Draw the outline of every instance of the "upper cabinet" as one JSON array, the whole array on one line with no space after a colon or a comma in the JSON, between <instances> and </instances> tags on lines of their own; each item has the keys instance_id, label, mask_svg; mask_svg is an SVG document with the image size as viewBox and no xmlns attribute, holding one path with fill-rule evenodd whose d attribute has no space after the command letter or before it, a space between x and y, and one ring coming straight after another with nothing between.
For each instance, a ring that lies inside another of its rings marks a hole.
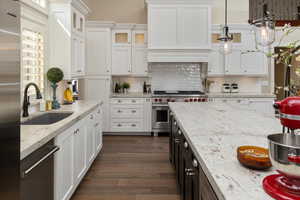
<instances>
[{"instance_id":1,"label":"upper cabinet","mask_svg":"<svg viewBox=\"0 0 300 200\"><path fill-rule=\"evenodd\" d=\"M74 78L84 77L85 73L86 64L85 62L86 58L86 54L85 50L86 48L85 35L85 16L89 13L89 8L80 0L72 0L67 2L67 4L65 0L50 0L49 7L49 35L51 42L49 45L50 53L50 57L49 62L50 66L57 67L61 68L64 73L64 79L67 80Z\"/></svg>"},{"instance_id":2,"label":"upper cabinet","mask_svg":"<svg viewBox=\"0 0 300 200\"><path fill-rule=\"evenodd\" d=\"M208 62L208 53L211 48L211 2L203 0L204 1L185 0L187 1L175 0L170 1L162 0L146 0L148 9L148 62Z\"/></svg>"},{"instance_id":3,"label":"upper cabinet","mask_svg":"<svg viewBox=\"0 0 300 200\"><path fill-rule=\"evenodd\" d=\"M157 4L152 1L149 1L148 10L149 47L148 45L149 49L210 49L211 47L210 33L211 27L211 6L207 5L190 4L188 0L183 4L176 4L176 0L173 4L166 3L161 3Z\"/></svg>"},{"instance_id":4,"label":"upper cabinet","mask_svg":"<svg viewBox=\"0 0 300 200\"><path fill-rule=\"evenodd\" d=\"M143 76L148 76L147 48L147 29L146 25L140 24L136 25L130 24L116 24L112 31L112 75L120 75Z\"/></svg>"},{"instance_id":5,"label":"upper cabinet","mask_svg":"<svg viewBox=\"0 0 300 200\"><path fill-rule=\"evenodd\" d=\"M212 50L209 55L208 70L208 74L210 77L227 76L249 76L258 77L267 76L268 72L268 60L267 56L263 53L258 51L255 46L255 38L250 25L237 25L229 25L230 31L233 35L234 38L233 43L233 52L227 55L224 55L219 52L219 41L217 40L221 33L221 26L214 25L213 30L212 39Z\"/></svg>"}]
</instances>

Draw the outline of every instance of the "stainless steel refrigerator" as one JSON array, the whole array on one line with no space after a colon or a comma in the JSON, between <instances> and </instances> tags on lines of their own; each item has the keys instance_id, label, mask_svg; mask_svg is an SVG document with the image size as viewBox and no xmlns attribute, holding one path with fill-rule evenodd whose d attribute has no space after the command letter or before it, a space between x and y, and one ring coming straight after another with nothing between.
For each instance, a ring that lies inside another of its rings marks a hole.
<instances>
[{"instance_id":1,"label":"stainless steel refrigerator","mask_svg":"<svg viewBox=\"0 0 300 200\"><path fill-rule=\"evenodd\" d=\"M15 0L0 0L0 159L1 157L0 166L0 199L13 200L20 200L20 168L19 170L20 162L20 20L19 15L20 11L19 6L19 2Z\"/></svg>"}]
</instances>

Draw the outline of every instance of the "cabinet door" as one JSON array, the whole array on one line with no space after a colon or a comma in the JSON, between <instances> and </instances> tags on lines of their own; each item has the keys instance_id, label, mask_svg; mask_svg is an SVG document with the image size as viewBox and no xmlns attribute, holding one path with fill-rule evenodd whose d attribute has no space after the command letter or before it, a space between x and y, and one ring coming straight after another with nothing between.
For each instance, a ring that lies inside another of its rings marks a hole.
<instances>
[{"instance_id":1,"label":"cabinet door","mask_svg":"<svg viewBox=\"0 0 300 200\"><path fill-rule=\"evenodd\" d=\"M95 114L95 142L96 154L98 154L99 153L101 149L103 144L102 133L102 112L101 107L98 107Z\"/></svg>"},{"instance_id":2,"label":"cabinet door","mask_svg":"<svg viewBox=\"0 0 300 200\"><path fill-rule=\"evenodd\" d=\"M110 111L109 100L111 88L111 81L110 77L99 77L97 78L87 78L84 80L85 90L84 94L85 96L84 98L88 100L101 101L103 102L102 109L103 117L102 128L104 132L109 132L110 124L110 114L109 116Z\"/></svg>"},{"instance_id":3,"label":"cabinet door","mask_svg":"<svg viewBox=\"0 0 300 200\"><path fill-rule=\"evenodd\" d=\"M145 47L146 49L147 45L147 31L137 30L136 30L132 32L132 43L133 47Z\"/></svg>"},{"instance_id":4,"label":"cabinet door","mask_svg":"<svg viewBox=\"0 0 300 200\"><path fill-rule=\"evenodd\" d=\"M75 184L79 184L85 173L87 165L86 164L86 150L87 146L86 141L86 130L83 124L79 123L76 127L74 133L74 180Z\"/></svg>"},{"instance_id":5,"label":"cabinet door","mask_svg":"<svg viewBox=\"0 0 300 200\"><path fill-rule=\"evenodd\" d=\"M152 130L152 103L150 98L147 98L144 103L143 109L144 127L144 131L147 132L151 132Z\"/></svg>"},{"instance_id":6,"label":"cabinet door","mask_svg":"<svg viewBox=\"0 0 300 200\"><path fill-rule=\"evenodd\" d=\"M149 40L148 44L150 49L162 49L175 48L177 45L177 31L178 27L177 20L177 7L175 6L166 6L162 5L156 6L152 6L150 5L148 12L149 12L148 17L149 31L148 29L149 35Z\"/></svg>"},{"instance_id":7,"label":"cabinet door","mask_svg":"<svg viewBox=\"0 0 300 200\"><path fill-rule=\"evenodd\" d=\"M111 31L108 29L88 29L86 33L86 52L87 59L86 74L89 75L110 75L111 73L111 38L110 40Z\"/></svg>"},{"instance_id":8,"label":"cabinet door","mask_svg":"<svg viewBox=\"0 0 300 200\"><path fill-rule=\"evenodd\" d=\"M244 71L241 66L241 50L234 49L231 54L225 56L225 74L228 75L240 75L244 73Z\"/></svg>"},{"instance_id":9,"label":"cabinet door","mask_svg":"<svg viewBox=\"0 0 300 200\"><path fill-rule=\"evenodd\" d=\"M60 147L60 150L56 153L55 158L55 165L54 169L55 175L55 199L58 200L65 200L69 199L72 194L72 192L74 188L74 177L73 173L74 165L74 137L75 131L72 129L70 129L61 134L60 135L56 140L56 144Z\"/></svg>"},{"instance_id":10,"label":"cabinet door","mask_svg":"<svg viewBox=\"0 0 300 200\"><path fill-rule=\"evenodd\" d=\"M224 57L219 51L216 46L212 51L211 51L209 55L208 68L208 75L211 76L220 76L224 75Z\"/></svg>"},{"instance_id":11,"label":"cabinet door","mask_svg":"<svg viewBox=\"0 0 300 200\"><path fill-rule=\"evenodd\" d=\"M133 53L132 57L133 61L132 66L132 74L140 76L147 76L148 74L148 70L147 53L147 49L144 47L137 47L133 48Z\"/></svg>"},{"instance_id":12,"label":"cabinet door","mask_svg":"<svg viewBox=\"0 0 300 200\"><path fill-rule=\"evenodd\" d=\"M71 68L72 76L76 76L78 72L79 68L79 57L78 59L79 55L79 41L78 37L74 36L72 36L71 47L71 57L72 63L71 61L72 65Z\"/></svg>"},{"instance_id":13,"label":"cabinet door","mask_svg":"<svg viewBox=\"0 0 300 200\"><path fill-rule=\"evenodd\" d=\"M112 52L112 75L129 75L131 72L131 47L113 47Z\"/></svg>"},{"instance_id":14,"label":"cabinet door","mask_svg":"<svg viewBox=\"0 0 300 200\"><path fill-rule=\"evenodd\" d=\"M202 6L192 5L190 6L182 6L178 8L178 13L177 17L178 21L178 39L179 37L178 45L184 48L197 49L210 48L211 44L211 21L210 6ZM173 34L172 32L169 33Z\"/></svg>"},{"instance_id":15,"label":"cabinet door","mask_svg":"<svg viewBox=\"0 0 300 200\"><path fill-rule=\"evenodd\" d=\"M95 127L94 118L95 116L93 112L92 114L88 114L90 115L86 118L86 127L87 133L86 131L87 137L87 144L86 161L88 166L90 166L92 163L95 156Z\"/></svg>"},{"instance_id":16,"label":"cabinet door","mask_svg":"<svg viewBox=\"0 0 300 200\"><path fill-rule=\"evenodd\" d=\"M268 65L266 57L267 56L260 52L242 52L241 57L241 66L244 72L244 73L252 75L262 75L267 74L267 69Z\"/></svg>"}]
</instances>

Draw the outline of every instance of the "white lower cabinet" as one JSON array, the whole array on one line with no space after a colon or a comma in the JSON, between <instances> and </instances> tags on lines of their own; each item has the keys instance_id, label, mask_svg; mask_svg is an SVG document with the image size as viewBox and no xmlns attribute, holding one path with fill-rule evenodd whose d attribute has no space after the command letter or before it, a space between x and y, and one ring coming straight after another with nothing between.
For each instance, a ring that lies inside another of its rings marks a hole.
<instances>
[{"instance_id":1,"label":"white lower cabinet","mask_svg":"<svg viewBox=\"0 0 300 200\"><path fill-rule=\"evenodd\" d=\"M147 132L151 132L151 122L152 104L150 98L111 98L110 103L110 117L111 115L110 124L110 128L111 132Z\"/></svg>"},{"instance_id":2,"label":"white lower cabinet","mask_svg":"<svg viewBox=\"0 0 300 200\"><path fill-rule=\"evenodd\" d=\"M93 162L95 158L100 151L102 147L102 133L101 124L102 116L101 118L102 111L101 107L98 107L83 119L78 122L57 136L55 140L56 145L59 146L60 149L55 156L54 169L54 184L55 200L69 200L75 191L77 187Z\"/></svg>"}]
</instances>

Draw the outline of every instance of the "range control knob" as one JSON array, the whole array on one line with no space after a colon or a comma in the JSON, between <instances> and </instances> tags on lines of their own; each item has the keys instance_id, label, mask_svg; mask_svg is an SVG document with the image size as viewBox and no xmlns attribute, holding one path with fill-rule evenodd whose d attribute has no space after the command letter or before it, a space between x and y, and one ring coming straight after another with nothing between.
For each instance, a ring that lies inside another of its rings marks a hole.
<instances>
[{"instance_id":1,"label":"range control knob","mask_svg":"<svg viewBox=\"0 0 300 200\"><path fill-rule=\"evenodd\" d=\"M165 100L168 102L170 102L170 99Z\"/></svg>"},{"instance_id":2,"label":"range control knob","mask_svg":"<svg viewBox=\"0 0 300 200\"><path fill-rule=\"evenodd\" d=\"M192 102L193 102L193 99L191 97L189 101Z\"/></svg>"},{"instance_id":3,"label":"range control knob","mask_svg":"<svg viewBox=\"0 0 300 200\"><path fill-rule=\"evenodd\" d=\"M155 99L155 102L158 102L158 99Z\"/></svg>"},{"instance_id":4,"label":"range control knob","mask_svg":"<svg viewBox=\"0 0 300 200\"><path fill-rule=\"evenodd\" d=\"M189 99L184 99L184 102L189 102Z\"/></svg>"},{"instance_id":5,"label":"range control knob","mask_svg":"<svg viewBox=\"0 0 300 200\"><path fill-rule=\"evenodd\" d=\"M201 102L201 98L197 98L199 99L196 101Z\"/></svg>"},{"instance_id":6,"label":"range control knob","mask_svg":"<svg viewBox=\"0 0 300 200\"><path fill-rule=\"evenodd\" d=\"M162 102L162 99L159 99L159 102Z\"/></svg>"},{"instance_id":7,"label":"range control knob","mask_svg":"<svg viewBox=\"0 0 300 200\"><path fill-rule=\"evenodd\" d=\"M175 102L176 100L175 99L171 99L171 102Z\"/></svg>"},{"instance_id":8,"label":"range control knob","mask_svg":"<svg viewBox=\"0 0 300 200\"><path fill-rule=\"evenodd\" d=\"M194 102L197 102L198 99L196 98L195 97Z\"/></svg>"}]
</instances>

